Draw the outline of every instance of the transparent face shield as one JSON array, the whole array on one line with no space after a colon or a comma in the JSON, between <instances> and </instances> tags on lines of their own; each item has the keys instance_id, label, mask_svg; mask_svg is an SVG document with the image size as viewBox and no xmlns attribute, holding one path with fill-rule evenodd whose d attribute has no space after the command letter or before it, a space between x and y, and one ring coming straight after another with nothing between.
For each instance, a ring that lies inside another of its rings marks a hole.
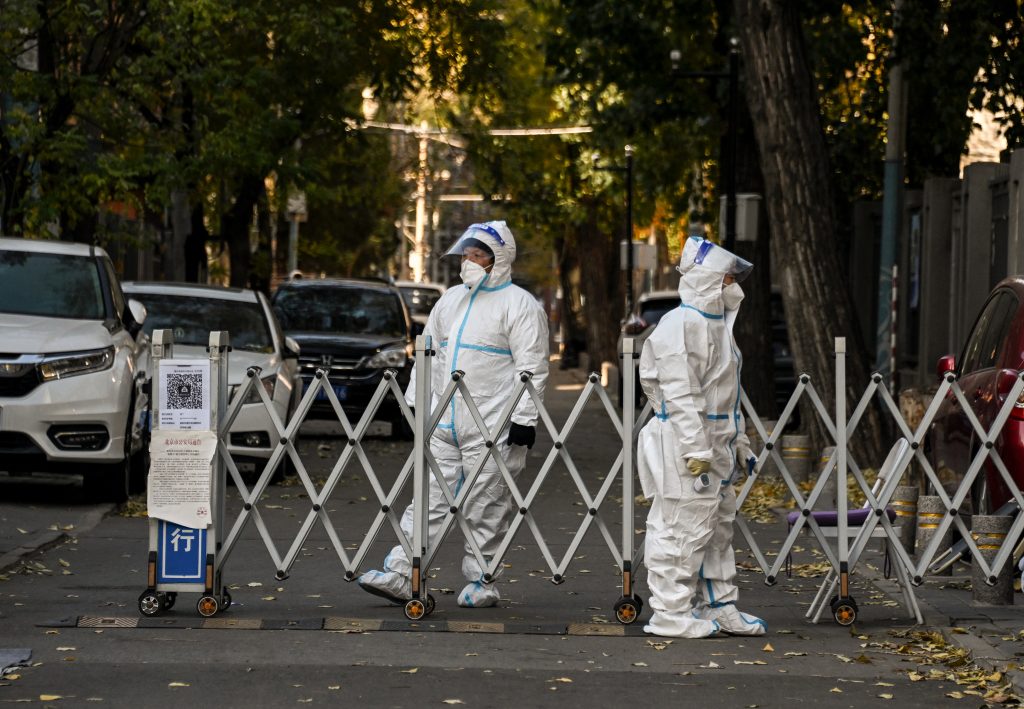
<instances>
[{"instance_id":1,"label":"transparent face shield","mask_svg":"<svg viewBox=\"0 0 1024 709\"><path fill-rule=\"evenodd\" d=\"M701 265L709 270L732 276L736 282L741 282L749 275L753 267L750 262L705 239L692 238L687 241L684 251L682 262L676 269L680 274L684 274L695 265Z\"/></svg>"},{"instance_id":2,"label":"transparent face shield","mask_svg":"<svg viewBox=\"0 0 1024 709\"><path fill-rule=\"evenodd\" d=\"M493 256L495 244L504 246L505 242L498 230L486 224L475 224L470 226L445 254L445 256L454 255L462 256L466 248L471 247L479 248L489 253ZM493 244L488 242L493 240Z\"/></svg>"}]
</instances>

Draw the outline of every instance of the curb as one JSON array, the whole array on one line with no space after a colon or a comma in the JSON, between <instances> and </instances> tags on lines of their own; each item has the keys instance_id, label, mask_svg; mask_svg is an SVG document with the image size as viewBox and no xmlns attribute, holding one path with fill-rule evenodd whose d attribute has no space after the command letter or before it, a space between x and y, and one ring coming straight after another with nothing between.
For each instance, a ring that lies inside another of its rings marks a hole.
<instances>
[{"instance_id":1,"label":"curb","mask_svg":"<svg viewBox=\"0 0 1024 709\"><path fill-rule=\"evenodd\" d=\"M33 554L45 551L81 534L92 530L106 517L116 511L117 505L110 504L99 507L85 514L76 528L74 534L70 534L64 531L47 531L40 534L31 540L0 556L0 573L3 573L19 565L23 559Z\"/></svg>"}]
</instances>

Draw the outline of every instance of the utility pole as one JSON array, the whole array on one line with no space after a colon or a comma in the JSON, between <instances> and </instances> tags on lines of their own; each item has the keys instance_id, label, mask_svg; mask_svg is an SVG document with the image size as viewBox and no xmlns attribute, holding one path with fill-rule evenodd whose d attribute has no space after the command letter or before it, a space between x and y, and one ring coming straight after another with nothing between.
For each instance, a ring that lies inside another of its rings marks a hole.
<instances>
[{"instance_id":1,"label":"utility pole","mask_svg":"<svg viewBox=\"0 0 1024 709\"><path fill-rule=\"evenodd\" d=\"M891 65L889 80L887 138L885 158L882 217L882 231L879 257L876 332L876 352L875 369L888 379L891 388L896 373L890 365L893 346L891 342L894 324L890 316L892 312L893 268L896 261L897 242L899 234L903 178L904 127L904 87L902 62L899 56L900 22L903 0L895 0L895 43L893 51L897 55Z\"/></svg>"}]
</instances>

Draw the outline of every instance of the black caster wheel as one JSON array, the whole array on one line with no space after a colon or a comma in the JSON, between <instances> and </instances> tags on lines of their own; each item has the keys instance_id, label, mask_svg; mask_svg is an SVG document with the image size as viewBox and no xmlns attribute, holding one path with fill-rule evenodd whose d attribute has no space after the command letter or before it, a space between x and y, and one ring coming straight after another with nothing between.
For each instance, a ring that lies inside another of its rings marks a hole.
<instances>
[{"instance_id":1,"label":"black caster wheel","mask_svg":"<svg viewBox=\"0 0 1024 709\"><path fill-rule=\"evenodd\" d=\"M414 621L422 619L427 614L427 603L420 599L411 599L406 602L403 608L403 612L407 619Z\"/></svg>"},{"instance_id":2,"label":"black caster wheel","mask_svg":"<svg viewBox=\"0 0 1024 709\"><path fill-rule=\"evenodd\" d=\"M230 608L232 604L232 599L231 595L228 591L224 591L221 601L221 609L226 610Z\"/></svg>"},{"instance_id":3,"label":"black caster wheel","mask_svg":"<svg viewBox=\"0 0 1024 709\"><path fill-rule=\"evenodd\" d=\"M212 617L219 611L219 605L216 598L212 596L202 596L197 603L197 611L201 617Z\"/></svg>"},{"instance_id":4,"label":"black caster wheel","mask_svg":"<svg viewBox=\"0 0 1024 709\"><path fill-rule=\"evenodd\" d=\"M623 596L616 603L614 607L615 616L619 623L626 625L632 624L638 619L642 608L642 602L639 598Z\"/></svg>"},{"instance_id":5,"label":"black caster wheel","mask_svg":"<svg viewBox=\"0 0 1024 709\"><path fill-rule=\"evenodd\" d=\"M150 617L156 616L162 613L165 608L158 593L151 591L145 591L139 596L138 603L138 607L140 612L143 616Z\"/></svg>"},{"instance_id":6,"label":"black caster wheel","mask_svg":"<svg viewBox=\"0 0 1024 709\"><path fill-rule=\"evenodd\" d=\"M431 594L427 594L426 601L425 615L429 615L433 613L436 605L435 598Z\"/></svg>"},{"instance_id":7,"label":"black caster wheel","mask_svg":"<svg viewBox=\"0 0 1024 709\"><path fill-rule=\"evenodd\" d=\"M175 604L177 596L177 592L167 592L166 594L162 594L162 600L163 610L169 610L173 608Z\"/></svg>"},{"instance_id":8,"label":"black caster wheel","mask_svg":"<svg viewBox=\"0 0 1024 709\"><path fill-rule=\"evenodd\" d=\"M858 610L856 603L852 597L841 598L838 595L831 600L830 605L835 621L841 626L850 626L855 622Z\"/></svg>"}]
</instances>

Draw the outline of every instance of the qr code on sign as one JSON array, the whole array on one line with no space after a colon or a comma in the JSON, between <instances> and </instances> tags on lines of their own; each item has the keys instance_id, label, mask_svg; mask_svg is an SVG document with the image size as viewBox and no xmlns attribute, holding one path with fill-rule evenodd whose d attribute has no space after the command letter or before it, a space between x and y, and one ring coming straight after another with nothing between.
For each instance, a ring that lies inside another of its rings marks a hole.
<instances>
[{"instance_id":1,"label":"qr code on sign","mask_svg":"<svg viewBox=\"0 0 1024 709\"><path fill-rule=\"evenodd\" d=\"M202 373L169 373L167 379L167 397L166 408L179 410L192 409L201 409L203 401L202 378Z\"/></svg>"}]
</instances>

